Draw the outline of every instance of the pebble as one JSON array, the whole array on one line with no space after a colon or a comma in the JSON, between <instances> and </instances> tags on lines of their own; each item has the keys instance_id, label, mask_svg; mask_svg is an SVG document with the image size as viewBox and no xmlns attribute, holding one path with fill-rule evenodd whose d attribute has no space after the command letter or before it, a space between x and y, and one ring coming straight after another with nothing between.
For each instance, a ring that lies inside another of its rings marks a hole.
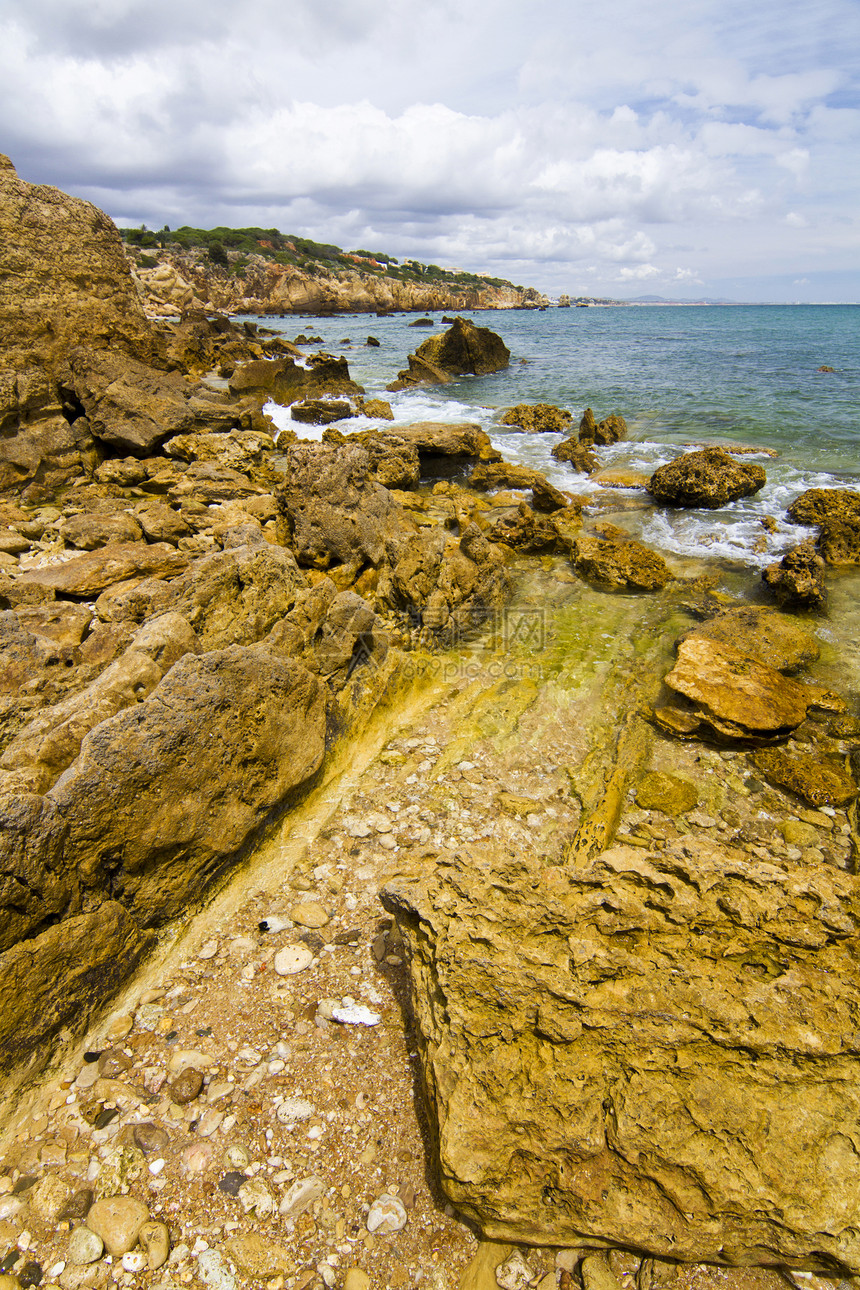
<instances>
[{"instance_id":1,"label":"pebble","mask_svg":"<svg viewBox=\"0 0 860 1290\"><path fill-rule=\"evenodd\" d=\"M162 1128L150 1122L145 1122L134 1126L133 1133L133 1139L136 1146L146 1154L163 1151L169 1144L169 1136Z\"/></svg>"},{"instance_id":2,"label":"pebble","mask_svg":"<svg viewBox=\"0 0 860 1290\"><path fill-rule=\"evenodd\" d=\"M52 1174L47 1174L33 1189L29 1199L30 1209L46 1223L52 1223L56 1221L68 1202L72 1194L70 1187L57 1176Z\"/></svg>"},{"instance_id":3,"label":"pebble","mask_svg":"<svg viewBox=\"0 0 860 1290\"><path fill-rule=\"evenodd\" d=\"M496 1283L503 1290L525 1290L535 1275L533 1270L520 1251L515 1251L509 1258L496 1267L495 1274Z\"/></svg>"},{"instance_id":4,"label":"pebble","mask_svg":"<svg viewBox=\"0 0 860 1290\"><path fill-rule=\"evenodd\" d=\"M292 924L290 920L278 914L272 914L267 916L259 922L258 927L260 932L274 934L291 928Z\"/></svg>"},{"instance_id":5,"label":"pebble","mask_svg":"<svg viewBox=\"0 0 860 1290\"><path fill-rule=\"evenodd\" d=\"M298 1097L287 1097L277 1109L277 1118L282 1123L289 1124L308 1119L315 1113L315 1107L308 1101Z\"/></svg>"},{"instance_id":6,"label":"pebble","mask_svg":"<svg viewBox=\"0 0 860 1290\"><path fill-rule=\"evenodd\" d=\"M273 964L275 973L280 976L286 976L293 975L305 970L312 964L314 956L310 948L303 944L285 946L275 955Z\"/></svg>"},{"instance_id":7,"label":"pebble","mask_svg":"<svg viewBox=\"0 0 860 1290\"><path fill-rule=\"evenodd\" d=\"M168 1091L171 1101L179 1105L185 1105L197 1098L203 1088L203 1076L201 1072L190 1066L184 1069L172 1082Z\"/></svg>"},{"instance_id":8,"label":"pebble","mask_svg":"<svg viewBox=\"0 0 860 1290\"><path fill-rule=\"evenodd\" d=\"M325 926L329 921L329 915L320 903L313 901L307 901L295 905L290 912L290 916L294 923L309 928L319 928Z\"/></svg>"},{"instance_id":9,"label":"pebble","mask_svg":"<svg viewBox=\"0 0 860 1290\"><path fill-rule=\"evenodd\" d=\"M244 1182L240 1187L237 1194L243 1209L245 1213L253 1212L259 1218L274 1212L275 1204L272 1194L264 1182L258 1178L253 1178Z\"/></svg>"},{"instance_id":10,"label":"pebble","mask_svg":"<svg viewBox=\"0 0 860 1290\"><path fill-rule=\"evenodd\" d=\"M58 1216L60 1221L80 1221L86 1217L93 1203L95 1193L89 1188L82 1188L74 1193Z\"/></svg>"},{"instance_id":11,"label":"pebble","mask_svg":"<svg viewBox=\"0 0 860 1290\"><path fill-rule=\"evenodd\" d=\"M345 831L350 838L361 839L370 836L372 829L365 821L348 821L345 827Z\"/></svg>"},{"instance_id":12,"label":"pebble","mask_svg":"<svg viewBox=\"0 0 860 1290\"><path fill-rule=\"evenodd\" d=\"M100 1076L104 1078L115 1078L132 1067L132 1060L119 1048L110 1048L101 1054L96 1065Z\"/></svg>"},{"instance_id":13,"label":"pebble","mask_svg":"<svg viewBox=\"0 0 860 1290\"><path fill-rule=\"evenodd\" d=\"M382 1019L380 1014L373 1012L365 1006L354 1003L342 1005L332 1010L332 1019L342 1024L372 1026L378 1025Z\"/></svg>"},{"instance_id":14,"label":"pebble","mask_svg":"<svg viewBox=\"0 0 860 1290\"><path fill-rule=\"evenodd\" d=\"M251 1158L249 1153L245 1147L239 1144L230 1145L225 1151L224 1156L225 1163L231 1166L235 1169L245 1169L250 1163Z\"/></svg>"},{"instance_id":15,"label":"pebble","mask_svg":"<svg viewBox=\"0 0 860 1290\"><path fill-rule=\"evenodd\" d=\"M181 1166L183 1173L190 1175L202 1173L209 1167L214 1155L214 1149L210 1144L203 1142L198 1142L186 1148L181 1155Z\"/></svg>"},{"instance_id":16,"label":"pebble","mask_svg":"<svg viewBox=\"0 0 860 1290\"><path fill-rule=\"evenodd\" d=\"M158 1270L166 1261L170 1252L170 1245L168 1227L163 1223L155 1220L151 1220L143 1224L139 1234L139 1242L145 1252L147 1265L150 1270Z\"/></svg>"},{"instance_id":17,"label":"pebble","mask_svg":"<svg viewBox=\"0 0 860 1290\"><path fill-rule=\"evenodd\" d=\"M75 1081L75 1086L80 1089L88 1089L92 1087L100 1077L100 1074L97 1061L84 1064Z\"/></svg>"},{"instance_id":18,"label":"pebble","mask_svg":"<svg viewBox=\"0 0 860 1290\"><path fill-rule=\"evenodd\" d=\"M170 1073L175 1075L188 1067L203 1070L214 1064L213 1059L210 1055L199 1050L187 1049L180 1049L172 1054L168 1063L168 1069Z\"/></svg>"},{"instance_id":19,"label":"pebble","mask_svg":"<svg viewBox=\"0 0 860 1290\"><path fill-rule=\"evenodd\" d=\"M124 1271L132 1273L140 1273L146 1266L146 1257L142 1250L134 1250L123 1255L122 1260L122 1266Z\"/></svg>"},{"instance_id":20,"label":"pebble","mask_svg":"<svg viewBox=\"0 0 860 1290\"><path fill-rule=\"evenodd\" d=\"M225 1267L221 1254L216 1250L211 1250L207 1248L198 1255L197 1260L200 1277L206 1285L215 1290L236 1290L237 1283L234 1275Z\"/></svg>"},{"instance_id":21,"label":"pebble","mask_svg":"<svg viewBox=\"0 0 860 1290\"><path fill-rule=\"evenodd\" d=\"M97 1201L92 1207L87 1217L87 1226L101 1238L108 1252L115 1257L123 1255L133 1248L137 1242L141 1228L150 1218L149 1210L143 1203L131 1196L113 1196Z\"/></svg>"},{"instance_id":22,"label":"pebble","mask_svg":"<svg viewBox=\"0 0 860 1290\"><path fill-rule=\"evenodd\" d=\"M370 1277L361 1269L357 1267L351 1267L346 1272L343 1283L343 1290L369 1290L371 1283Z\"/></svg>"},{"instance_id":23,"label":"pebble","mask_svg":"<svg viewBox=\"0 0 860 1290\"><path fill-rule=\"evenodd\" d=\"M281 1215L288 1220L300 1217L317 1200L321 1199L325 1193L325 1185L322 1179L316 1176L312 1176L307 1178L298 1180L293 1184L285 1194L280 1204L279 1211Z\"/></svg>"},{"instance_id":24,"label":"pebble","mask_svg":"<svg viewBox=\"0 0 860 1290\"><path fill-rule=\"evenodd\" d=\"M197 957L201 960L208 960L214 957L218 953L219 943L217 939L210 939L199 949Z\"/></svg>"},{"instance_id":25,"label":"pebble","mask_svg":"<svg viewBox=\"0 0 860 1290\"><path fill-rule=\"evenodd\" d=\"M99 1260L104 1252L104 1244L100 1236L85 1226L78 1226L71 1234L68 1247L68 1258L73 1264L86 1265Z\"/></svg>"},{"instance_id":26,"label":"pebble","mask_svg":"<svg viewBox=\"0 0 860 1290\"><path fill-rule=\"evenodd\" d=\"M406 1226L407 1216L405 1208L399 1197L387 1193L383 1193L373 1201L366 1220L366 1225L369 1232L374 1233L386 1234L400 1231Z\"/></svg>"},{"instance_id":27,"label":"pebble","mask_svg":"<svg viewBox=\"0 0 860 1290\"><path fill-rule=\"evenodd\" d=\"M206 1111L199 1121L197 1131L200 1137L206 1138L212 1136L219 1127L224 1119L224 1113L213 1108Z\"/></svg>"}]
</instances>

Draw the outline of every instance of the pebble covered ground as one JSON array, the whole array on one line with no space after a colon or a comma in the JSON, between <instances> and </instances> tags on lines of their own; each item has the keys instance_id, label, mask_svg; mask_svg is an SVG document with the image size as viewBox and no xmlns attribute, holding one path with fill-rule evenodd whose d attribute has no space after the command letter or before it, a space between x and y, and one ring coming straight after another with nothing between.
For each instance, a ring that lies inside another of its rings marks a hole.
<instances>
[{"instance_id":1,"label":"pebble covered ground","mask_svg":"<svg viewBox=\"0 0 860 1290\"><path fill-rule=\"evenodd\" d=\"M426 709L416 728L394 735L362 773L331 788L338 800L321 829L304 839L297 864L224 913L192 924L159 978L90 1038L90 1048L65 1078L47 1085L0 1161L0 1289L87 1290L104 1287L300 1290L310 1287L454 1289L479 1248L476 1236L448 1207L435 1184L405 1003L406 981L398 936L378 899L386 879L487 838L557 856L580 820L581 804L567 769L582 760L585 735L576 712L593 711L599 667L586 687L533 679L527 667L502 678L486 658L452 678L442 701ZM846 866L851 851L850 826L843 811L806 811L751 776L745 754L657 739L651 768L684 777L697 788L697 803L675 817L638 806L631 792L618 841L667 847L712 845ZM529 1254L529 1277L511 1283L570 1286L575 1259L550 1250ZM638 1260L617 1270L622 1287L633 1285Z\"/></svg>"}]
</instances>

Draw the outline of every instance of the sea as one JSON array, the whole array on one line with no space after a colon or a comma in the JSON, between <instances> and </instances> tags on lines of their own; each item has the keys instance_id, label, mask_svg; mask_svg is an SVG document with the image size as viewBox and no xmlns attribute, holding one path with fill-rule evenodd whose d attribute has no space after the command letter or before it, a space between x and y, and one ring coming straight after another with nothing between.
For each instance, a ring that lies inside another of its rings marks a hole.
<instances>
[{"instance_id":1,"label":"sea","mask_svg":"<svg viewBox=\"0 0 860 1290\"><path fill-rule=\"evenodd\" d=\"M784 511L807 488L860 488L860 305L658 306L654 305L473 312L466 317L499 333L512 354L508 369L488 376L458 378L447 385L390 393L385 389L425 337L445 328L437 312L432 329L412 326L416 315L259 318L254 320L292 340L302 332L323 338L307 351L323 350L347 357L351 376L371 395L389 400L396 425L420 421L479 422L506 460L537 468L561 489L599 504L606 517L662 553L680 577L718 568L733 595L762 600L761 570L814 531L791 523ZM636 472L644 478L680 454L711 444L745 449L743 460L760 463L768 479L761 492L715 511L669 509L652 505L644 487L611 490L551 456L560 434L525 434L499 424L503 411L517 403L552 403L573 413L573 432L586 406L600 419L612 413L623 416L629 429L626 441L596 450L602 468ZM831 574L830 615L819 627L833 638L854 682L860 688L860 570ZM292 423L289 410L270 403L266 409L279 427L295 429L302 438L321 437L322 430ZM337 423L345 435L380 424L361 417ZM379 340L379 347L367 346L368 334Z\"/></svg>"}]
</instances>

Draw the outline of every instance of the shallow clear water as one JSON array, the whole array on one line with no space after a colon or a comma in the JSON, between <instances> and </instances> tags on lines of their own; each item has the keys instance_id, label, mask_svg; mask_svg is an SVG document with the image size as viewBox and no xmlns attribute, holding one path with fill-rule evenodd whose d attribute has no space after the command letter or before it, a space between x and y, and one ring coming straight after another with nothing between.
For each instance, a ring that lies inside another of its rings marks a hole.
<instances>
[{"instance_id":1,"label":"shallow clear water","mask_svg":"<svg viewBox=\"0 0 860 1290\"><path fill-rule=\"evenodd\" d=\"M598 451L602 465L648 473L680 452L703 443L735 443L775 450L779 456L751 455L767 471L768 483L760 493L717 512L671 511L650 506L625 521L648 542L668 555L717 557L757 569L772 561L809 532L784 520L785 507L804 489L816 486L860 486L860 306L774 306L688 307L676 306L494 312L473 314L475 322L499 332L512 352L510 368L493 376L463 378L448 385L389 395L384 387L406 363L406 354L443 326L437 314L433 330L409 327L415 317L359 315L327 319L259 319L291 339L302 330L323 336L323 348L347 356L352 376L370 393L389 398L398 424L421 420L479 420L508 460L535 466L561 487L578 494L594 493L600 486L550 455L559 435L524 435L498 425L502 410L518 402L550 402L571 410L575 426L586 405L600 418L614 412L626 417L630 440ZM779 522L777 532L767 535L759 520L769 514ZM343 432L367 428L361 419L341 424ZM368 333L381 340L380 349L365 346ZM282 425L289 424L288 413L275 413ZM823 363L836 369L828 374L817 370Z\"/></svg>"}]
</instances>

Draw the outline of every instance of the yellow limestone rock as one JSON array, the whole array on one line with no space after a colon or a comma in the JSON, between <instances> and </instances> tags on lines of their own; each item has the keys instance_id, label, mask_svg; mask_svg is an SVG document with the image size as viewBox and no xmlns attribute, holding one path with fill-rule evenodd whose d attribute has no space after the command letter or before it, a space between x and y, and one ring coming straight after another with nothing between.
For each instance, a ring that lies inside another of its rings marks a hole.
<instances>
[{"instance_id":1,"label":"yellow limestone rock","mask_svg":"<svg viewBox=\"0 0 860 1290\"><path fill-rule=\"evenodd\" d=\"M683 836L657 855L615 846L575 868L547 867L540 858L489 850L448 858L428 877L395 880L381 893L385 907L396 916L407 947L422 1067L436 1135L442 1184L451 1201L492 1240L555 1246L612 1243L670 1260L733 1264L784 1264L799 1269L860 1271L860 1179L854 1142L860 1142L860 993L856 965L860 941L860 878L831 868L730 857L705 840Z\"/></svg>"}]
</instances>

